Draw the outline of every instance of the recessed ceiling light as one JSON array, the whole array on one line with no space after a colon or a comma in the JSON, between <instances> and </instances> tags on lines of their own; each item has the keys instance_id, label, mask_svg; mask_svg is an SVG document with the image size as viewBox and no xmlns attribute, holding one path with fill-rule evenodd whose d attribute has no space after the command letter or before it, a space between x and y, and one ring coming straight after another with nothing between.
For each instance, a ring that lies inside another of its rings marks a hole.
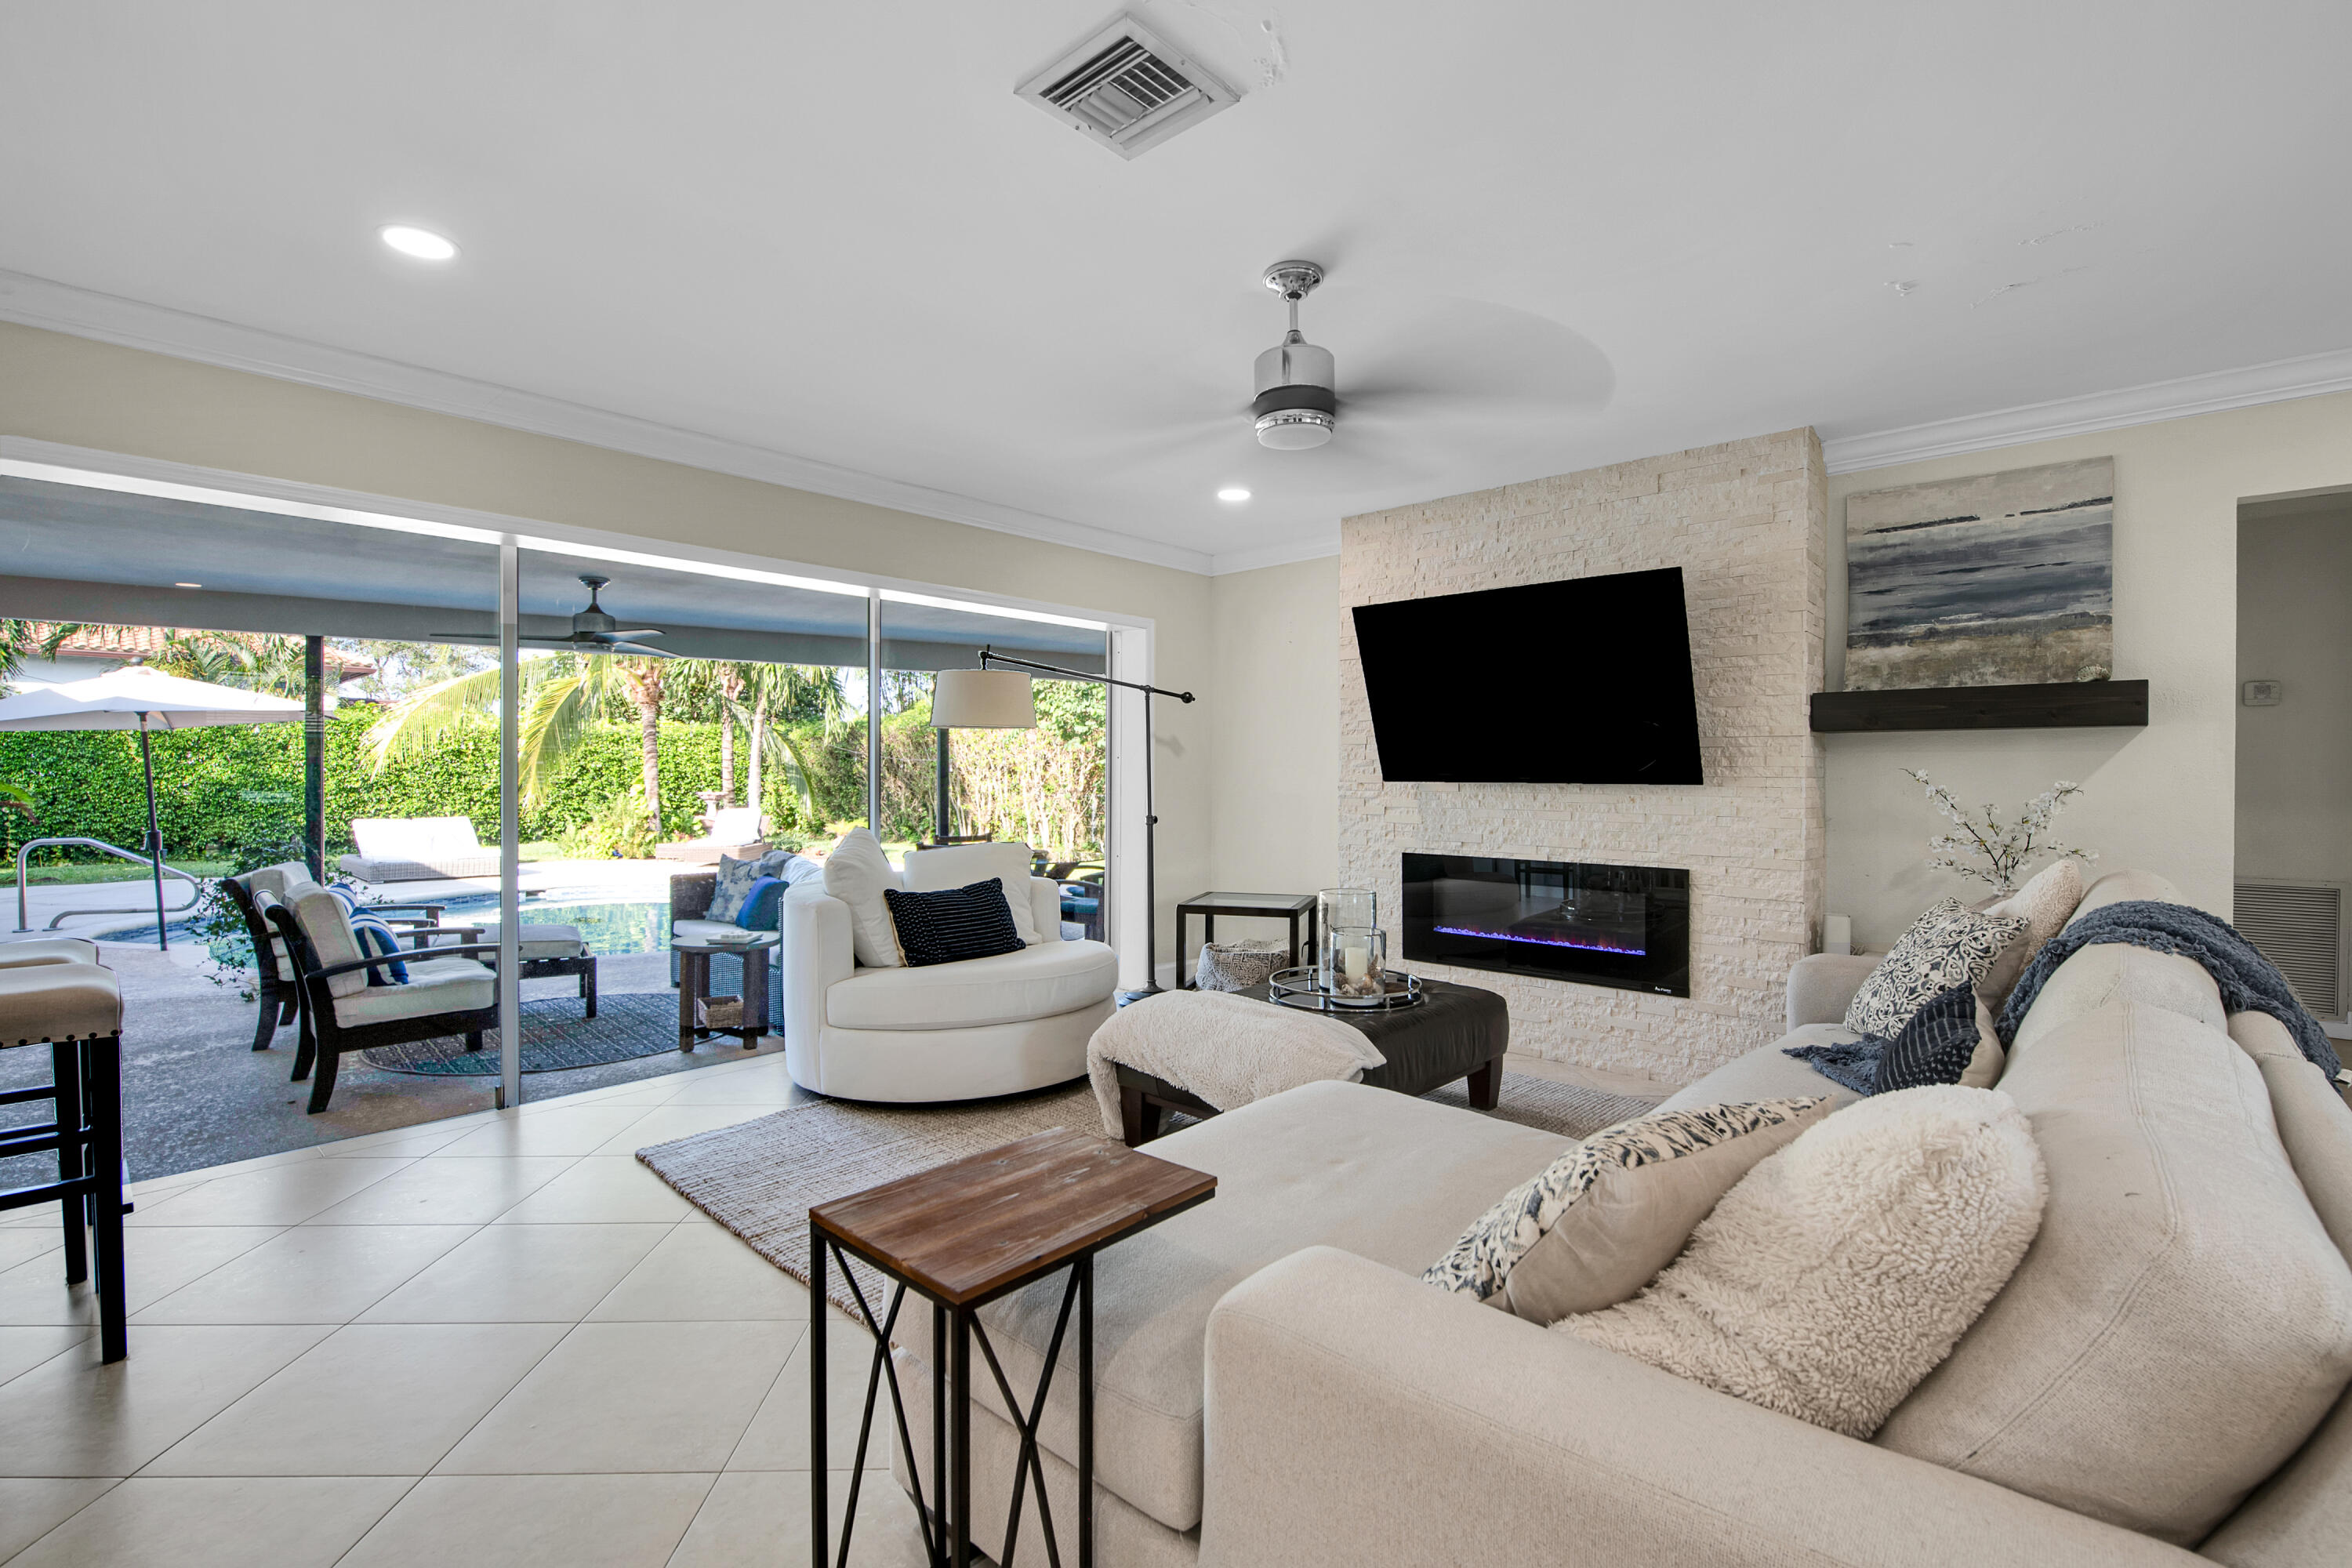
<instances>
[{"instance_id":1,"label":"recessed ceiling light","mask_svg":"<svg viewBox=\"0 0 2352 1568\"><path fill-rule=\"evenodd\" d=\"M1245 488L1234 486L1222 489L1216 492L1218 500L1230 503L1236 503L1248 500L1251 497L1251 491Z\"/></svg>"},{"instance_id":2,"label":"recessed ceiling light","mask_svg":"<svg viewBox=\"0 0 2352 1568\"><path fill-rule=\"evenodd\" d=\"M457 246L446 237L427 230L409 226L393 225L381 227L378 234L385 245L403 254L418 259L443 261L453 258L457 253Z\"/></svg>"},{"instance_id":3,"label":"recessed ceiling light","mask_svg":"<svg viewBox=\"0 0 2352 1568\"><path fill-rule=\"evenodd\" d=\"M202 587L201 583L190 582L180 582L173 584L174 587L194 589Z\"/></svg>"}]
</instances>

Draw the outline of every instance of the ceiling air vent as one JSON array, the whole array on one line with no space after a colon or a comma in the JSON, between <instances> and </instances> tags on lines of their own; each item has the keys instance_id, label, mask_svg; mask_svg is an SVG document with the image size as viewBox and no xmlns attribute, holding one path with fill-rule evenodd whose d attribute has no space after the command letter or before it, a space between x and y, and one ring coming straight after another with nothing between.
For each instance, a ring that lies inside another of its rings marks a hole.
<instances>
[{"instance_id":1,"label":"ceiling air vent","mask_svg":"<svg viewBox=\"0 0 2352 1568\"><path fill-rule=\"evenodd\" d=\"M1087 38L1019 86L1016 94L1129 159L1234 103L1239 94L1129 16L1123 16Z\"/></svg>"},{"instance_id":2,"label":"ceiling air vent","mask_svg":"<svg viewBox=\"0 0 2352 1568\"><path fill-rule=\"evenodd\" d=\"M2234 923L2242 935L2280 970L2305 1007L2319 1017L2331 1020L2345 1016L2343 889L2335 885L2238 881L2234 888Z\"/></svg>"}]
</instances>

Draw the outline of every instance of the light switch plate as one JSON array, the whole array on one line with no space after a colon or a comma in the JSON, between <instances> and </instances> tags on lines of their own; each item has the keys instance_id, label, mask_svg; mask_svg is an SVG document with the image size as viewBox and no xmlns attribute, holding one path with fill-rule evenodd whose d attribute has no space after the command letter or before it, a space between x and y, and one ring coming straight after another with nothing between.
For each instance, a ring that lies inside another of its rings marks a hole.
<instances>
[{"instance_id":1,"label":"light switch plate","mask_svg":"<svg viewBox=\"0 0 2352 1568\"><path fill-rule=\"evenodd\" d=\"M2280 705L2283 700L2283 683L2276 680L2249 680L2242 684L2242 702L2244 706L2252 707Z\"/></svg>"}]
</instances>

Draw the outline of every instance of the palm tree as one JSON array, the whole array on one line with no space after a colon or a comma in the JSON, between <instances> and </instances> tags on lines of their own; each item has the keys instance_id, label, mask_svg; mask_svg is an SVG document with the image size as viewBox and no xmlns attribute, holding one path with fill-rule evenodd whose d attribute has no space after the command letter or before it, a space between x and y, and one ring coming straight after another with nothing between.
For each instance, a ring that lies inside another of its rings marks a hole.
<instances>
[{"instance_id":1,"label":"palm tree","mask_svg":"<svg viewBox=\"0 0 2352 1568\"><path fill-rule=\"evenodd\" d=\"M683 696L698 689L719 694L723 711L750 732L749 799L762 802L763 764L776 764L805 805L815 809L805 761L783 722L820 716L831 731L846 714L840 671L828 668L677 659L666 661L614 655L558 655L525 661L520 668L522 706L519 721L520 793L527 804L540 804L562 763L579 745L587 725L610 700L624 699L637 710L643 735L644 789L649 818L659 822L658 721L664 696ZM500 689L499 671L494 668L452 678L420 689L391 707L368 737L379 770L396 754L429 750L454 725L496 712ZM731 670L740 682L739 692L727 696L724 670Z\"/></svg>"},{"instance_id":2,"label":"palm tree","mask_svg":"<svg viewBox=\"0 0 2352 1568\"><path fill-rule=\"evenodd\" d=\"M665 681L664 659L613 655L602 658L625 696L637 710L641 730L644 793L648 821L658 827L661 816L658 750L660 712Z\"/></svg>"}]
</instances>

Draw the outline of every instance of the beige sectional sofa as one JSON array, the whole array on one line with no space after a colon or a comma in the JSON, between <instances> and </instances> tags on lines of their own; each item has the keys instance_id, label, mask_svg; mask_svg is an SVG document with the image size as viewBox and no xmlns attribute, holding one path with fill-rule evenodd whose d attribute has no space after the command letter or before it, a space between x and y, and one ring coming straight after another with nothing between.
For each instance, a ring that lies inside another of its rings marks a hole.
<instances>
[{"instance_id":1,"label":"beige sectional sofa","mask_svg":"<svg viewBox=\"0 0 2352 1568\"><path fill-rule=\"evenodd\" d=\"M2083 949L2053 975L2023 1024L2000 1084L2032 1120L2052 1183L2042 1229L2017 1274L1952 1352L1866 1444L1792 1420L1422 1283L1416 1276L1487 1205L1567 1146L1559 1137L1357 1084L1316 1083L1169 1135L1152 1152L1220 1176L1218 1197L1103 1255L1097 1279L1098 1561L1105 1564L1685 1563L2344 1564L2352 1552L2352 1112L2274 1019L2223 1013L2213 982L2191 961L2111 944ZM1836 1023L1871 960L1820 957L1800 963L1789 985L1790 1039L1748 1054L1673 1097L1681 1105L1842 1090L1780 1050L1796 1038L1848 1038ZM990 1389L973 1417L977 1542L1000 1542L1016 1444ZM1016 1388L1032 1384L1060 1294L1057 1280L982 1311ZM1041 1431L1056 1519L1074 1519L1075 1392L1060 1375ZM2158 877L2125 872L2096 883L2083 905L2178 895ZM920 1401L930 1384L919 1356L902 1348L903 1385ZM929 1325L918 1311L898 1339L928 1347ZM1029 1510L1020 1556L1044 1561Z\"/></svg>"}]
</instances>

